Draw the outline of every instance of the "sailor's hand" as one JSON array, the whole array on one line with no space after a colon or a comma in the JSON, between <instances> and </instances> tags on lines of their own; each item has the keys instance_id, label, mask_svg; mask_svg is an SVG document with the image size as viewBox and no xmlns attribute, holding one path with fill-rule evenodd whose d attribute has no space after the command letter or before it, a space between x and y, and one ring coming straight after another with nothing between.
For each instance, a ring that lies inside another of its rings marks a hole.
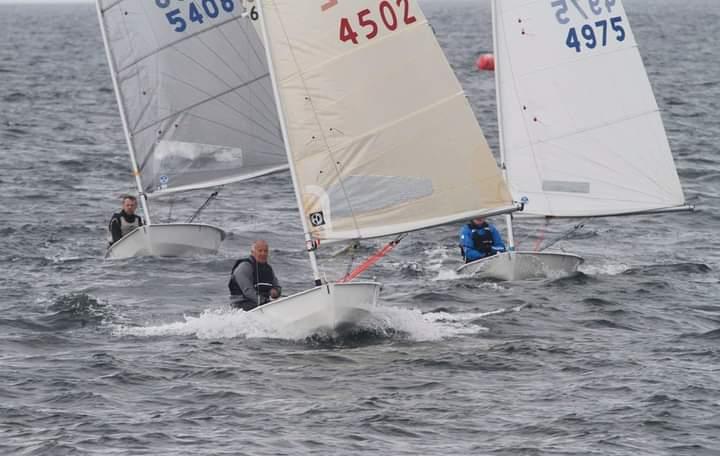
<instances>
[{"instance_id":1,"label":"sailor's hand","mask_svg":"<svg viewBox=\"0 0 720 456\"><path fill-rule=\"evenodd\" d=\"M276 288L272 288L270 291L270 296L272 299L276 299L279 298L280 294L279 290Z\"/></svg>"}]
</instances>

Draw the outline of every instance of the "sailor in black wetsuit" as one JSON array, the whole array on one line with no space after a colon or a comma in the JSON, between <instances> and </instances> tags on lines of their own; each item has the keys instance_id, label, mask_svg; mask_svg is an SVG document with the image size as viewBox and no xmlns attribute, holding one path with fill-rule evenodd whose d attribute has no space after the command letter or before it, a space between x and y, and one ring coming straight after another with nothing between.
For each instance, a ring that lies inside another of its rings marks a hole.
<instances>
[{"instance_id":1,"label":"sailor in black wetsuit","mask_svg":"<svg viewBox=\"0 0 720 456\"><path fill-rule=\"evenodd\" d=\"M135 211L137 207L137 200L134 196L128 195L124 195L122 201L122 210L118 213L113 214L108 226L109 232L109 244L111 245L116 242L136 228L143 225L143 222L141 217L135 214Z\"/></svg>"},{"instance_id":2,"label":"sailor in black wetsuit","mask_svg":"<svg viewBox=\"0 0 720 456\"><path fill-rule=\"evenodd\" d=\"M247 311L253 309L279 297L281 293L281 288L272 268L267 262L269 251L268 243L263 240L257 240L252 245L250 257L238 260L233 267L228 285L230 290L232 306Z\"/></svg>"}]
</instances>

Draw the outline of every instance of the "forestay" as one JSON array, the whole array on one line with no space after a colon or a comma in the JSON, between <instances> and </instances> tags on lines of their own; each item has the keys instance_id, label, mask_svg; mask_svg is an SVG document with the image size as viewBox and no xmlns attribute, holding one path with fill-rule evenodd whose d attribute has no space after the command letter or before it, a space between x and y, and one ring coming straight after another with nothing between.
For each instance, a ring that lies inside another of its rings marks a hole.
<instances>
[{"instance_id":1,"label":"forestay","mask_svg":"<svg viewBox=\"0 0 720 456\"><path fill-rule=\"evenodd\" d=\"M530 202L525 213L553 216L597 216L657 210L684 204L684 198L659 111L621 0L496 0L495 5L499 88L500 120L510 190L517 198L527 196Z\"/></svg>"},{"instance_id":2,"label":"forestay","mask_svg":"<svg viewBox=\"0 0 720 456\"><path fill-rule=\"evenodd\" d=\"M447 223L477 215L507 211L512 205L511 197L468 102L416 0L261 0L281 105L285 115L296 188L302 208L314 238L336 240L375 237Z\"/></svg>"},{"instance_id":3,"label":"forestay","mask_svg":"<svg viewBox=\"0 0 720 456\"><path fill-rule=\"evenodd\" d=\"M242 17L244 10L241 0L99 0L101 24L105 31L111 60L126 121L131 150L138 165L144 192L158 194L221 185L285 169L287 163L262 41L249 17Z\"/></svg>"}]
</instances>

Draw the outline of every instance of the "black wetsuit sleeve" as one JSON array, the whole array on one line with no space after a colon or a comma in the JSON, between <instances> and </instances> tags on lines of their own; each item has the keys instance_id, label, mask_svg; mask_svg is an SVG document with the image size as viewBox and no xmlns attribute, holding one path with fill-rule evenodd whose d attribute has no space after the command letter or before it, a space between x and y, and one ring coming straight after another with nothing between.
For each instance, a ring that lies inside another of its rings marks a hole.
<instances>
[{"instance_id":1,"label":"black wetsuit sleeve","mask_svg":"<svg viewBox=\"0 0 720 456\"><path fill-rule=\"evenodd\" d=\"M282 288L273 270L273 278L272 282L273 288L277 289L279 295L282 294Z\"/></svg>"},{"instance_id":2,"label":"black wetsuit sleeve","mask_svg":"<svg viewBox=\"0 0 720 456\"><path fill-rule=\"evenodd\" d=\"M111 219L109 226L112 238L113 244L122 238L121 223L119 218L116 213Z\"/></svg>"}]
</instances>

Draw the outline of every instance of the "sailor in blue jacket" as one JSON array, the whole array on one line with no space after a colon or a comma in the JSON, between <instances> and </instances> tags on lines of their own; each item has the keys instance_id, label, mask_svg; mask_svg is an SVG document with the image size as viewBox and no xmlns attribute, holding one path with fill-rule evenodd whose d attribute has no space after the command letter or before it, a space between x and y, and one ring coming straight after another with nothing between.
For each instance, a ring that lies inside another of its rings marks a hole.
<instances>
[{"instance_id":1,"label":"sailor in blue jacket","mask_svg":"<svg viewBox=\"0 0 720 456\"><path fill-rule=\"evenodd\" d=\"M486 222L483 218L475 218L467 224L463 226L460 232L460 246L463 257L466 263L497 254L499 252L504 252L506 248L501 236L495 226Z\"/></svg>"}]
</instances>

